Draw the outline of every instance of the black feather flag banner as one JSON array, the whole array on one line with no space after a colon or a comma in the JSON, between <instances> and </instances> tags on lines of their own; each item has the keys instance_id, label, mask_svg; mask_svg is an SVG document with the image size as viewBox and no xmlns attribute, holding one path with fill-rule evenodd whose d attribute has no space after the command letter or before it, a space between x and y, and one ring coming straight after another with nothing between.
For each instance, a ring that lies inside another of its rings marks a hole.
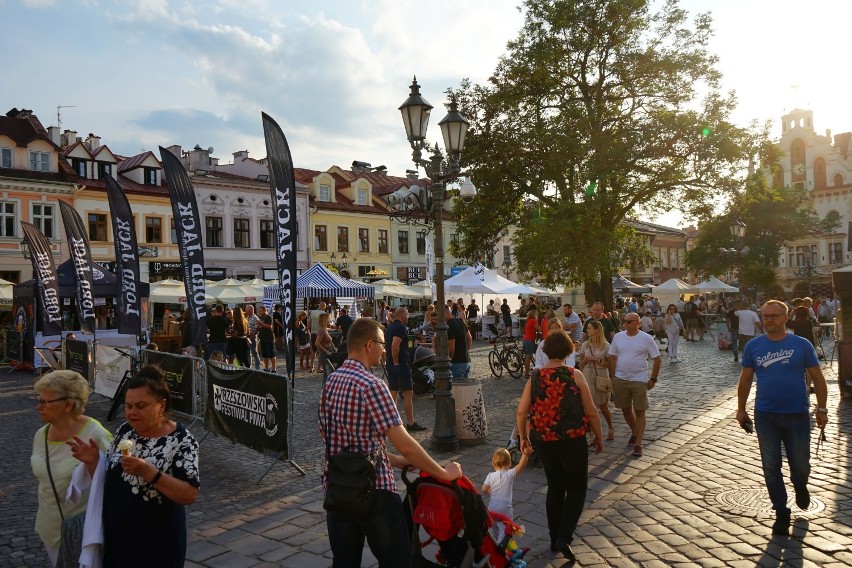
<instances>
[{"instance_id":1,"label":"black feather flag banner","mask_svg":"<svg viewBox=\"0 0 852 568\"><path fill-rule=\"evenodd\" d=\"M76 210L68 202L60 201L60 208L71 258L74 269L75 294L79 321L82 333L94 334L95 327L94 284L93 280L91 251L89 241L84 224Z\"/></svg>"},{"instance_id":2,"label":"black feather flag banner","mask_svg":"<svg viewBox=\"0 0 852 568\"><path fill-rule=\"evenodd\" d=\"M106 176L107 192L112 221L116 269L116 275L120 282L121 292L118 298L116 314L118 333L139 335L142 329L140 298L139 294L140 284L140 268L137 236L129 201L116 180Z\"/></svg>"},{"instance_id":3,"label":"black feather flag banner","mask_svg":"<svg viewBox=\"0 0 852 568\"><path fill-rule=\"evenodd\" d=\"M21 221L25 238L28 242L36 285L41 303L42 331L43 336L61 335L61 305L57 273L49 241L34 225Z\"/></svg>"}]
</instances>

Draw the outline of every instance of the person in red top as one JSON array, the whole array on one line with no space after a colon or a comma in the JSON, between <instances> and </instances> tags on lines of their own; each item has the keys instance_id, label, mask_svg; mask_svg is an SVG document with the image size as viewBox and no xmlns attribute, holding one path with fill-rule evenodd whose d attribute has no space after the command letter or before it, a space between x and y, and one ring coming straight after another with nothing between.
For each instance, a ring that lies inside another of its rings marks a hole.
<instances>
[{"instance_id":1,"label":"person in red top","mask_svg":"<svg viewBox=\"0 0 852 568\"><path fill-rule=\"evenodd\" d=\"M330 374L324 387L318 412L320 433L327 448L322 477L323 489L327 489L328 457L350 447L355 447L376 459L376 490L371 511L362 518L354 518L327 511L327 529L333 557L333 568L360 567L365 538L380 566L411 566L412 552L410 546L411 540L401 498L397 490L392 468L412 465L440 480L451 481L462 476L460 463L452 462L444 468L435 462L404 427L391 394L386 384L371 372L372 367L378 365L385 349L384 333L379 323L371 318L358 318L350 327L347 338L348 358L337 370ZM402 455L389 454L387 447L388 438Z\"/></svg>"},{"instance_id":2,"label":"person in red top","mask_svg":"<svg viewBox=\"0 0 852 568\"><path fill-rule=\"evenodd\" d=\"M530 365L535 355L537 345L536 340L537 335L541 330L538 320L538 312L534 309L527 311L527 318L524 330L523 338L524 364L524 376L529 379L529 371Z\"/></svg>"}]
</instances>

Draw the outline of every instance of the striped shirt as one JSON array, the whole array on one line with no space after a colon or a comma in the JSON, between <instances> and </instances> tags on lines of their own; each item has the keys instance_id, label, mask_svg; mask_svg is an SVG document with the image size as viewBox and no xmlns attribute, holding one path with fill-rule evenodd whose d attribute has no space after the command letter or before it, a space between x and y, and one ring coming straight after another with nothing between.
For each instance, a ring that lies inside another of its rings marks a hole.
<instances>
[{"instance_id":1,"label":"striped shirt","mask_svg":"<svg viewBox=\"0 0 852 568\"><path fill-rule=\"evenodd\" d=\"M328 377L319 408L319 429L329 454L334 455L350 446L356 447L377 460L377 489L397 492L393 471L387 452L385 431L392 427L403 425L399 414L386 384L373 374L358 361L348 359ZM327 481L327 461L326 457L321 481L325 490Z\"/></svg>"}]
</instances>

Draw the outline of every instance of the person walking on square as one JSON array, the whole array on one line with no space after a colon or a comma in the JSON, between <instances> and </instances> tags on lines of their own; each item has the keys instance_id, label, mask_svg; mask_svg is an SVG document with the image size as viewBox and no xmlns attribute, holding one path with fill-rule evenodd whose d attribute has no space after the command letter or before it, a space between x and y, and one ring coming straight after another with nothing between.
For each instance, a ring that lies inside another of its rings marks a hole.
<instances>
[{"instance_id":1,"label":"person walking on square","mask_svg":"<svg viewBox=\"0 0 852 568\"><path fill-rule=\"evenodd\" d=\"M782 302L771 300L764 304L761 311L766 334L755 338L744 346L742 361L742 371L739 379L737 420L744 429L750 420L746 407L753 379L758 379L754 409L754 427L757 433L765 482L776 516L772 529L774 535L787 535L790 527L791 511L787 506L787 493L782 474L782 443L786 454L797 507L805 511L810 504L810 495L807 486L810 470L810 435L811 427L806 377L810 379L814 387L817 401L815 420L818 427L823 430L828 421L827 387L814 347L804 338L787 333L785 326L788 316L788 306Z\"/></svg>"},{"instance_id":2,"label":"person walking on square","mask_svg":"<svg viewBox=\"0 0 852 568\"><path fill-rule=\"evenodd\" d=\"M319 319L321 315L326 313L326 303L321 301L318 306L318 307L310 311L308 315L308 328L310 332L310 343L311 348L310 363L310 372L312 373L316 372L319 366L314 363L316 363L317 351L315 346L319 327Z\"/></svg>"},{"instance_id":3,"label":"person walking on square","mask_svg":"<svg viewBox=\"0 0 852 568\"><path fill-rule=\"evenodd\" d=\"M734 312L738 320L738 340L740 346L744 349L747 343L756 336L758 332L762 330L760 318L753 310L749 309L747 302L740 302L739 309Z\"/></svg>"},{"instance_id":4,"label":"person walking on square","mask_svg":"<svg viewBox=\"0 0 852 568\"><path fill-rule=\"evenodd\" d=\"M664 318L668 348L668 352L671 362L679 362L678 348L679 346L679 340L684 329L684 324L675 304L670 304L667 308Z\"/></svg>"},{"instance_id":5,"label":"person walking on square","mask_svg":"<svg viewBox=\"0 0 852 568\"><path fill-rule=\"evenodd\" d=\"M523 336L524 370L524 374L525 378L529 378L530 374L530 367L534 357L537 345L536 340L537 334L541 332L541 328L538 321L538 312L534 309L528 310Z\"/></svg>"},{"instance_id":6,"label":"person walking on square","mask_svg":"<svg viewBox=\"0 0 852 568\"><path fill-rule=\"evenodd\" d=\"M739 362L739 320L736 314L738 306L738 302L733 302L726 313L726 320L731 342L731 347L734 357L734 362Z\"/></svg>"},{"instance_id":7,"label":"person walking on square","mask_svg":"<svg viewBox=\"0 0 852 568\"><path fill-rule=\"evenodd\" d=\"M255 313L255 309L253 305L247 305L245 309L245 316L248 327L248 348L251 361L249 366L253 365L254 370L258 370L260 367L260 359L258 351L258 340L257 335L259 318Z\"/></svg>"},{"instance_id":8,"label":"person walking on square","mask_svg":"<svg viewBox=\"0 0 852 568\"><path fill-rule=\"evenodd\" d=\"M332 512L326 512L327 531L333 557L333 568L360 568L365 539L380 567L412 567L411 539L406 518L394 478L393 467L413 466L443 481L451 481L462 476L461 465L453 461L443 468L411 437L404 427L395 405L393 395L381 379L372 374L371 368L379 364L385 348L385 340L381 326L372 318L359 318L351 326L348 337L348 356L342 365L330 375L323 390L318 412L320 434L327 448L322 477L323 489L327 490L329 457L353 446L376 460L376 488L371 509L362 519ZM401 455L392 454L386 449L389 440Z\"/></svg>"},{"instance_id":9,"label":"person walking on square","mask_svg":"<svg viewBox=\"0 0 852 568\"><path fill-rule=\"evenodd\" d=\"M482 486L482 493L489 495L488 510L492 512L500 513L507 516L510 520L514 520L513 505L513 486L515 478L526 468L529 456L526 452L521 454L518 464L513 469L511 455L506 448L498 448L493 455L491 461L494 471L488 474ZM501 523L495 523L495 527L501 527L497 530L498 542L502 538L503 532Z\"/></svg>"},{"instance_id":10,"label":"person walking on square","mask_svg":"<svg viewBox=\"0 0 852 568\"><path fill-rule=\"evenodd\" d=\"M598 389L597 381L599 376L609 377L609 368L608 357L610 344L604 337L603 326L597 321L592 321L587 328L589 339L582 344L580 352L583 356L579 369L583 371L595 404L605 419L608 428L607 441L613 441L615 434L612 415L609 405L611 390ZM592 440L589 445L595 445L596 440Z\"/></svg>"},{"instance_id":11,"label":"person walking on square","mask_svg":"<svg viewBox=\"0 0 852 568\"><path fill-rule=\"evenodd\" d=\"M260 349L260 355L263 361L263 367L265 371L277 372L277 364L274 346L275 339L274 334L274 325L273 318L268 312L265 306L258 307L258 317L257 344Z\"/></svg>"},{"instance_id":12,"label":"person walking on square","mask_svg":"<svg viewBox=\"0 0 852 568\"><path fill-rule=\"evenodd\" d=\"M567 333L574 343L582 342L583 336L583 323L578 315L573 310L572 304L563 304L563 313L564 319L563 330Z\"/></svg>"},{"instance_id":13,"label":"person walking on square","mask_svg":"<svg viewBox=\"0 0 852 568\"><path fill-rule=\"evenodd\" d=\"M408 310L403 307L397 307L393 314L393 320L385 331L386 348L388 349L387 361L388 386L394 395L401 394L403 399L403 409L406 416L405 428L411 432L427 430L415 421L413 405L413 383L407 334ZM398 400L395 395L393 401Z\"/></svg>"},{"instance_id":14,"label":"person walking on square","mask_svg":"<svg viewBox=\"0 0 852 568\"><path fill-rule=\"evenodd\" d=\"M512 337L512 326L511 309L507 302L507 299L504 298L500 307L500 310L505 328L507 337Z\"/></svg>"},{"instance_id":15,"label":"person walking on square","mask_svg":"<svg viewBox=\"0 0 852 568\"><path fill-rule=\"evenodd\" d=\"M625 419L632 432L627 446L633 446L633 455L640 458L643 454L642 444L646 423L646 411L649 406L647 394L657 383L661 362L661 354L653 338L639 329L640 317L635 313L628 313L624 320L627 329L614 336L609 352L610 376L613 380L613 390L615 406L622 410ZM651 375L648 379L647 361L650 357L652 361Z\"/></svg>"},{"instance_id":16,"label":"person walking on square","mask_svg":"<svg viewBox=\"0 0 852 568\"><path fill-rule=\"evenodd\" d=\"M445 310L445 315L448 328L447 335L448 354L451 362L451 371L453 379L465 379L469 378L471 368L470 349L472 346L472 336L470 332L466 321L462 318L451 318L449 310ZM438 346L434 346L435 351Z\"/></svg>"},{"instance_id":17,"label":"person walking on square","mask_svg":"<svg viewBox=\"0 0 852 568\"><path fill-rule=\"evenodd\" d=\"M588 339L587 327L591 321L598 321L603 326L604 332L604 337L607 341L611 341L616 332L616 325L613 320L603 317L604 313L604 305L600 302L595 302L590 309L590 317L585 321L583 329L584 339Z\"/></svg>"}]
</instances>

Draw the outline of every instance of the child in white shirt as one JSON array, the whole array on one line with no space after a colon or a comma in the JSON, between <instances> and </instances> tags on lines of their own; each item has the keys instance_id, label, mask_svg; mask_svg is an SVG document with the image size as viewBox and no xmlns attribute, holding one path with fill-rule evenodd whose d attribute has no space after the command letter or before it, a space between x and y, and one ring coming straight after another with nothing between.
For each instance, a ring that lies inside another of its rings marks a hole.
<instances>
[{"instance_id":1,"label":"child in white shirt","mask_svg":"<svg viewBox=\"0 0 852 568\"><path fill-rule=\"evenodd\" d=\"M513 484L515 477L525 469L529 456L523 452L518 463L513 469L511 465L511 456L508 450L499 447L492 456L492 465L495 471L488 474L482 487L482 493L489 495L488 510L506 515L509 519L513 519ZM504 530L501 523L494 523L498 531L497 541L502 538Z\"/></svg>"}]
</instances>

